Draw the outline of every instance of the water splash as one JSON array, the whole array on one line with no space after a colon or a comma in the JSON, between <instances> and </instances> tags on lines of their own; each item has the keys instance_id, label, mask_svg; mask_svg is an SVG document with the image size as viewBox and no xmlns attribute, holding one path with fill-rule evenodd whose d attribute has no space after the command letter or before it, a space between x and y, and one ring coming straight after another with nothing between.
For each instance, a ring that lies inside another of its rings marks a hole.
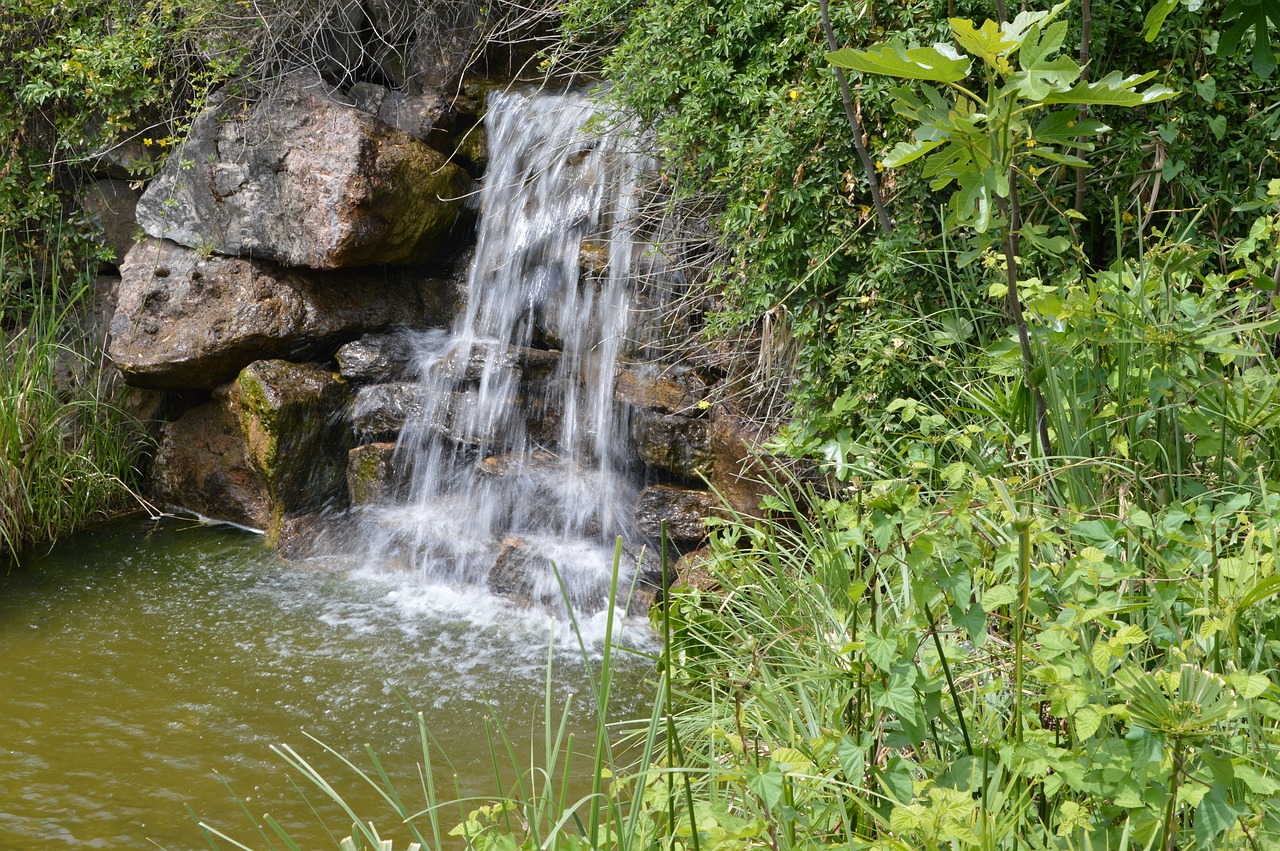
<instances>
[{"instance_id":1,"label":"water splash","mask_svg":"<svg viewBox=\"0 0 1280 851\"><path fill-rule=\"evenodd\" d=\"M598 131L600 107L584 94L530 95L508 92L491 95L486 122L491 157L481 194L478 242L468 281L468 304L449 332L426 332L418 338L417 368L423 388L421 414L406 424L397 451L398 462L410 471L412 486L407 503L378 510L376 560L404 563L428 581L489 588L556 608L562 596L550 564L556 562L575 610L598 611L606 598L616 536L629 537L636 488L627 472L628 448L626 414L614 399L614 377L628 328L635 268L646 246L636 233L637 182L653 164L650 156L636 152L631 134Z\"/></svg>"}]
</instances>

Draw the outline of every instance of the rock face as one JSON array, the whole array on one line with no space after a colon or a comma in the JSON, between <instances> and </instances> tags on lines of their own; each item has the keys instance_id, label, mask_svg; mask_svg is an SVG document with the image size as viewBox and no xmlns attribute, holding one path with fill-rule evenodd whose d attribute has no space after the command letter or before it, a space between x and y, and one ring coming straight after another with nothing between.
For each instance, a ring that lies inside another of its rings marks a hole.
<instances>
[{"instance_id":1,"label":"rock face","mask_svg":"<svg viewBox=\"0 0 1280 851\"><path fill-rule=\"evenodd\" d=\"M435 149L365 112L342 102L317 78L294 74L274 93L244 112L225 97L215 99L193 124L188 138L172 156L138 202L137 219L148 234L207 252L269 260L286 265L326 269L378 264L423 263L461 247L463 227L454 230L472 179Z\"/></svg>"},{"instance_id":2,"label":"rock face","mask_svg":"<svg viewBox=\"0 0 1280 851\"><path fill-rule=\"evenodd\" d=\"M392 382L361 387L357 392L353 408L354 429L364 439L394 441L408 420L422 416L427 401L425 391L421 384L410 382Z\"/></svg>"},{"instance_id":3,"label":"rock face","mask_svg":"<svg viewBox=\"0 0 1280 851\"><path fill-rule=\"evenodd\" d=\"M346 474L349 499L353 506L381 503L404 497L408 489L408 482L395 463L396 444L392 442L378 442L355 447L349 451Z\"/></svg>"},{"instance_id":4,"label":"rock face","mask_svg":"<svg viewBox=\"0 0 1280 851\"><path fill-rule=\"evenodd\" d=\"M366 334L356 340L341 347L336 353L340 374L347 380L359 383L372 383L400 381L408 378L416 356L412 335L400 330L390 332Z\"/></svg>"},{"instance_id":5,"label":"rock face","mask_svg":"<svg viewBox=\"0 0 1280 851\"><path fill-rule=\"evenodd\" d=\"M269 532L276 535L284 518L322 510L344 508L347 501L346 471L348 453L354 442L350 421L336 414L349 408L349 390L339 376L316 365L277 360L256 362L247 367L228 390L227 398L240 424L248 460L264 481L271 512Z\"/></svg>"},{"instance_id":6,"label":"rock face","mask_svg":"<svg viewBox=\"0 0 1280 851\"><path fill-rule=\"evenodd\" d=\"M343 341L396 322L432 321L432 286L410 276L354 272L322 273L283 269L263 262L213 256L207 257L171 242L149 239L133 247L124 263L108 353L130 384L158 388L210 389L231 379L250 362L266 357L303 358L329 354Z\"/></svg>"},{"instance_id":7,"label":"rock face","mask_svg":"<svg viewBox=\"0 0 1280 851\"><path fill-rule=\"evenodd\" d=\"M718 505L714 495L707 491L680 488L662 485L656 485L643 489L636 505L634 523L638 532L651 539L659 540L661 536L661 525L665 520L667 536L678 545L684 546L695 545L707 536L705 519L715 513Z\"/></svg>"},{"instance_id":8,"label":"rock face","mask_svg":"<svg viewBox=\"0 0 1280 851\"><path fill-rule=\"evenodd\" d=\"M293 364L283 361L260 361L248 366L235 381L216 390L212 401L193 408L165 428L153 467L152 496L159 502L206 516L264 530L274 542L287 519L346 505L346 456L353 442L349 421L332 414L347 408L348 390L339 377L317 366Z\"/></svg>"},{"instance_id":9,"label":"rock face","mask_svg":"<svg viewBox=\"0 0 1280 851\"><path fill-rule=\"evenodd\" d=\"M223 397L191 409L166 427L154 460L150 480L150 497L162 506L182 508L195 513L259 529L267 528L271 515L266 484L261 474L249 461L239 420Z\"/></svg>"},{"instance_id":10,"label":"rock face","mask_svg":"<svg viewBox=\"0 0 1280 851\"><path fill-rule=\"evenodd\" d=\"M615 398L636 408L652 409L667 414L696 415L709 391L707 384L692 370L687 367L671 367L663 369L656 364L627 364L620 369L615 381Z\"/></svg>"},{"instance_id":11,"label":"rock face","mask_svg":"<svg viewBox=\"0 0 1280 851\"><path fill-rule=\"evenodd\" d=\"M681 479L694 480L711 475L716 461L711 449L709 420L642 410L633 415L632 432L637 453L642 461L650 468Z\"/></svg>"},{"instance_id":12,"label":"rock face","mask_svg":"<svg viewBox=\"0 0 1280 851\"><path fill-rule=\"evenodd\" d=\"M762 499L771 492L770 482L772 478L765 465L751 449L752 442L759 443L760 435L756 433L754 441L748 436L741 422L730 414L718 411L711 423L711 447L714 457L712 479L725 502L736 512L747 517L758 516Z\"/></svg>"},{"instance_id":13,"label":"rock face","mask_svg":"<svg viewBox=\"0 0 1280 851\"><path fill-rule=\"evenodd\" d=\"M123 180L102 179L94 182L83 192L80 199L81 207L101 224L105 244L112 251L114 263L119 264L132 246L138 225L135 216L139 193Z\"/></svg>"}]
</instances>

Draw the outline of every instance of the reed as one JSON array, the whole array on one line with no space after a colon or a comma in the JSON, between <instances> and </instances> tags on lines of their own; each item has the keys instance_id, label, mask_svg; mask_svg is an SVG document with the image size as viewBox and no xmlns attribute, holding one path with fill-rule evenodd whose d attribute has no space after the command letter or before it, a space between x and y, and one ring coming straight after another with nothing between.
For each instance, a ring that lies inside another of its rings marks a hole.
<instances>
[{"instance_id":1,"label":"reed","mask_svg":"<svg viewBox=\"0 0 1280 851\"><path fill-rule=\"evenodd\" d=\"M114 399L110 383L101 379L102 341L84 333L82 316L88 300L87 276L74 281L55 269L41 276L33 268L15 269L8 261L5 237L0 234L0 269L9 278L0 289L7 297L0 302L0 484L0 559L11 558L29 546L47 541L125 506L130 498L130 482L141 445Z\"/></svg>"}]
</instances>

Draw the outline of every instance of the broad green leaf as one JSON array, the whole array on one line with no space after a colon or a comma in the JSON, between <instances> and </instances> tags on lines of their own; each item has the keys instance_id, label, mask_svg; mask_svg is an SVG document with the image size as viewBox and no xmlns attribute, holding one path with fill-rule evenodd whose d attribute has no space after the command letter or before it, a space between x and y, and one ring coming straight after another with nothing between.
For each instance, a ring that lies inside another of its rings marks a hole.
<instances>
[{"instance_id":1,"label":"broad green leaf","mask_svg":"<svg viewBox=\"0 0 1280 851\"><path fill-rule=\"evenodd\" d=\"M895 713L903 723L919 724L921 720L919 702L915 692L907 680L895 673L889 677L888 686L873 685L871 690L872 704L878 708Z\"/></svg>"},{"instance_id":2,"label":"broad green leaf","mask_svg":"<svg viewBox=\"0 0 1280 851\"><path fill-rule=\"evenodd\" d=\"M860 51L847 48L826 54L827 61L838 67L906 79L924 80L945 83L954 83L962 80L968 75L971 64L969 59L959 56L950 45L940 44L930 47L907 47L898 43L888 42Z\"/></svg>"},{"instance_id":3,"label":"broad green leaf","mask_svg":"<svg viewBox=\"0 0 1280 851\"><path fill-rule=\"evenodd\" d=\"M1055 22L1043 30L1038 25L1028 29L1019 53L1020 66L1026 71L1035 71L1047 69L1065 57L1055 60L1049 58L1061 48L1066 32L1066 22Z\"/></svg>"},{"instance_id":4,"label":"broad green leaf","mask_svg":"<svg viewBox=\"0 0 1280 851\"><path fill-rule=\"evenodd\" d=\"M1229 674L1226 678L1231 687L1242 697L1248 699L1254 699L1266 693L1271 688L1271 680L1263 674L1251 673L1241 670Z\"/></svg>"},{"instance_id":5,"label":"broad green leaf","mask_svg":"<svg viewBox=\"0 0 1280 851\"><path fill-rule=\"evenodd\" d=\"M926 162L922 174L925 179L929 180L935 189L939 189L968 172L975 170L971 157L967 148L958 144L954 144L930 157Z\"/></svg>"},{"instance_id":6,"label":"broad green leaf","mask_svg":"<svg viewBox=\"0 0 1280 851\"><path fill-rule=\"evenodd\" d=\"M986 638L986 613L979 602L973 601L966 610L962 610L958 607L954 608L953 618L958 626L963 629L976 646L981 646Z\"/></svg>"},{"instance_id":7,"label":"broad green leaf","mask_svg":"<svg viewBox=\"0 0 1280 851\"><path fill-rule=\"evenodd\" d=\"M1264 775L1248 763L1243 761L1234 765L1235 776L1246 784L1252 792L1262 795L1273 795L1280 791L1280 783L1273 778Z\"/></svg>"},{"instance_id":8,"label":"broad green leaf","mask_svg":"<svg viewBox=\"0 0 1280 851\"><path fill-rule=\"evenodd\" d=\"M1070 167L1084 167L1088 165L1087 161L1077 156L1070 154L1060 153L1044 148L1040 148L1035 150L1035 157L1040 160Z\"/></svg>"},{"instance_id":9,"label":"broad green leaf","mask_svg":"<svg viewBox=\"0 0 1280 851\"><path fill-rule=\"evenodd\" d=\"M952 196L951 203L957 221L962 224L969 224L979 233L984 233L990 228L995 200L992 190L992 181L988 179L989 168L981 172L967 171L956 178L959 185L958 191Z\"/></svg>"},{"instance_id":10,"label":"broad green leaf","mask_svg":"<svg viewBox=\"0 0 1280 851\"><path fill-rule=\"evenodd\" d=\"M784 784L784 777L783 773L777 764L771 762L764 771L758 771L751 766L747 768L748 779L747 784L749 789L757 795L764 803L766 807L771 810L777 807L782 800Z\"/></svg>"},{"instance_id":11,"label":"broad green leaf","mask_svg":"<svg viewBox=\"0 0 1280 851\"><path fill-rule=\"evenodd\" d=\"M863 784L866 767L864 750L849 736L844 735L837 749L837 753L841 768L848 782L859 786Z\"/></svg>"},{"instance_id":12,"label":"broad green leaf","mask_svg":"<svg viewBox=\"0 0 1280 851\"><path fill-rule=\"evenodd\" d=\"M803 774L811 774L814 769L813 763L803 753L796 749L787 747L777 747L770 754L770 758L784 774L792 772Z\"/></svg>"},{"instance_id":13,"label":"broad green leaf","mask_svg":"<svg viewBox=\"0 0 1280 851\"><path fill-rule=\"evenodd\" d=\"M1064 9L1074 1L1072 0L1063 0L1050 10L1032 11L1021 11L1015 18L1004 25L1004 29L1010 37L1017 41L1022 42L1025 38L1028 31L1035 26L1042 26L1050 22Z\"/></svg>"},{"instance_id":14,"label":"broad green leaf","mask_svg":"<svg viewBox=\"0 0 1280 851\"><path fill-rule=\"evenodd\" d=\"M1002 32L999 24L989 19L985 21L981 28L976 27L973 21L965 18L949 18L949 22L955 39L959 46L968 53L981 59L1003 76L1007 76L1012 70L1007 58L1009 52L1018 46L1018 41L1009 38Z\"/></svg>"},{"instance_id":15,"label":"broad green leaf","mask_svg":"<svg viewBox=\"0 0 1280 851\"><path fill-rule=\"evenodd\" d=\"M1132 107L1147 105L1170 99L1180 93L1158 84L1140 92L1136 88L1154 77L1157 73L1153 71L1146 74L1123 76L1118 70L1095 82L1081 82L1066 92L1052 92L1044 98L1044 104L1075 104Z\"/></svg>"},{"instance_id":16,"label":"broad green leaf","mask_svg":"<svg viewBox=\"0 0 1280 851\"><path fill-rule=\"evenodd\" d=\"M896 168L914 161L947 142L946 138L928 141L919 141L914 143L902 142L895 145L883 158L884 165L891 168Z\"/></svg>"},{"instance_id":17,"label":"broad green leaf","mask_svg":"<svg viewBox=\"0 0 1280 851\"><path fill-rule=\"evenodd\" d=\"M1005 584L996 586L989 589L982 594L981 601L982 608L988 612L994 611L1013 602L1017 599L1016 591L1012 585Z\"/></svg>"},{"instance_id":18,"label":"broad green leaf","mask_svg":"<svg viewBox=\"0 0 1280 851\"><path fill-rule=\"evenodd\" d=\"M1223 10L1222 20L1229 21L1235 18L1235 24L1220 36L1218 52L1220 57L1228 57L1237 50L1245 34L1250 30L1254 30L1254 47L1252 57L1252 66L1255 73L1262 77L1268 77L1276 68L1275 50L1271 40L1272 26L1280 30L1280 0L1231 0ZM1273 24L1268 24L1268 17Z\"/></svg>"},{"instance_id":19,"label":"broad green leaf","mask_svg":"<svg viewBox=\"0 0 1280 851\"><path fill-rule=\"evenodd\" d=\"M1092 149L1092 143L1077 139L1077 137L1099 136L1111 130L1109 126L1100 121L1090 118L1081 119L1076 110L1059 110L1044 116L1031 135L1038 143L1062 146L1077 146Z\"/></svg>"},{"instance_id":20,"label":"broad green leaf","mask_svg":"<svg viewBox=\"0 0 1280 851\"><path fill-rule=\"evenodd\" d=\"M1101 726L1103 714L1096 706L1088 705L1079 708L1071 717L1074 724L1076 738L1081 741L1091 738Z\"/></svg>"},{"instance_id":21,"label":"broad green leaf","mask_svg":"<svg viewBox=\"0 0 1280 851\"><path fill-rule=\"evenodd\" d=\"M873 632L867 632L864 638L867 656L877 668L887 672L891 670L898 653L898 648L895 641L884 638Z\"/></svg>"},{"instance_id":22,"label":"broad green leaf","mask_svg":"<svg viewBox=\"0 0 1280 851\"><path fill-rule=\"evenodd\" d=\"M1143 37L1148 42L1153 41L1158 34L1168 16L1178 4L1178 0L1160 0L1149 10L1145 18L1143 28Z\"/></svg>"},{"instance_id":23,"label":"broad green leaf","mask_svg":"<svg viewBox=\"0 0 1280 851\"><path fill-rule=\"evenodd\" d=\"M1194 832L1201 847L1213 847L1213 841L1222 833L1235 824L1238 814L1228 801L1227 794L1227 786L1215 785L1208 790L1195 809Z\"/></svg>"},{"instance_id":24,"label":"broad green leaf","mask_svg":"<svg viewBox=\"0 0 1280 851\"><path fill-rule=\"evenodd\" d=\"M1030 101L1043 101L1049 94L1070 89L1080 76L1080 67L1073 59L1064 56L1043 64L1038 67L1013 74L1009 81L1023 97Z\"/></svg>"}]
</instances>

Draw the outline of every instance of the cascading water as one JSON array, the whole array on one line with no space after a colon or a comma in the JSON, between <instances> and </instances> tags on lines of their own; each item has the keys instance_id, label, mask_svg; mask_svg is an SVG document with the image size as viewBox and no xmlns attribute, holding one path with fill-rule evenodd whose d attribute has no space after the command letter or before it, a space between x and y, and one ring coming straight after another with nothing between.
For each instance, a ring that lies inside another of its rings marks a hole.
<instances>
[{"instance_id":1,"label":"cascading water","mask_svg":"<svg viewBox=\"0 0 1280 851\"><path fill-rule=\"evenodd\" d=\"M615 537L627 535L636 491L625 472L627 451L626 415L613 398L615 369L626 338L635 266L646 246L636 237L637 182L652 163L624 134L592 132L592 121L600 109L587 95L492 94L486 118L490 160L481 193L478 243L469 276L467 306L450 331L427 332L419 338L418 370L423 389L421 415L406 423L397 451L398 466L408 469L412 483L407 503L379 510L376 560L406 560L429 581L482 585L554 606L562 597L552 564L554 560L576 610L598 610L608 590ZM597 274L582 273L584 252L597 258Z\"/></svg>"}]
</instances>

